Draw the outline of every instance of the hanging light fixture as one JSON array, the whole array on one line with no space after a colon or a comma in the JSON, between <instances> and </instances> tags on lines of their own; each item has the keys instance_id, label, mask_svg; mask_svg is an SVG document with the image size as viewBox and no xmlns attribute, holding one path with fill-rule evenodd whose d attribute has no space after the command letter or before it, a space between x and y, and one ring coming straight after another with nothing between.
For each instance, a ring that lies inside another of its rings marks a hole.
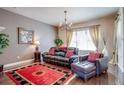
<instances>
[{"instance_id":1,"label":"hanging light fixture","mask_svg":"<svg viewBox=\"0 0 124 93\"><path fill-rule=\"evenodd\" d=\"M64 20L64 24L60 23L59 25L60 29L61 27L65 29L66 30L67 30L71 29L72 23L69 23L68 25L67 15L67 11L65 10L64 12L65 16Z\"/></svg>"},{"instance_id":2,"label":"hanging light fixture","mask_svg":"<svg viewBox=\"0 0 124 93\"><path fill-rule=\"evenodd\" d=\"M64 14L65 12L65 17L64 22L65 20L65 25L64 26L66 31L70 29L71 29L71 27L72 23L68 24L67 15L67 11L65 9Z\"/></svg>"},{"instance_id":3,"label":"hanging light fixture","mask_svg":"<svg viewBox=\"0 0 124 93\"><path fill-rule=\"evenodd\" d=\"M67 11L64 11L65 15L65 29L67 32Z\"/></svg>"},{"instance_id":4,"label":"hanging light fixture","mask_svg":"<svg viewBox=\"0 0 124 93\"><path fill-rule=\"evenodd\" d=\"M72 23L68 24L67 17L67 11L66 10L64 11L65 15L65 24L64 28L65 26L66 36L66 43L68 47L67 33L67 30L68 32L71 28Z\"/></svg>"},{"instance_id":5,"label":"hanging light fixture","mask_svg":"<svg viewBox=\"0 0 124 93\"><path fill-rule=\"evenodd\" d=\"M61 28L65 31L66 35L66 40L67 38L67 31L70 31L71 29L72 23L69 23L67 19L67 11L65 10L64 12L65 16L64 20L64 24L60 23L59 28ZM66 42L67 44L67 41Z\"/></svg>"}]
</instances>

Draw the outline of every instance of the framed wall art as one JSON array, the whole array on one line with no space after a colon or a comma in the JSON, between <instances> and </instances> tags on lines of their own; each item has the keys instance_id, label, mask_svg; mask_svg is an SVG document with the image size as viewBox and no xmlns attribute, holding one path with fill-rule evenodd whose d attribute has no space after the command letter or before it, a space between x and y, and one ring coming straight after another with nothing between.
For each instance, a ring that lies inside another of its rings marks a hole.
<instances>
[{"instance_id":1,"label":"framed wall art","mask_svg":"<svg viewBox=\"0 0 124 93\"><path fill-rule=\"evenodd\" d=\"M34 31L33 30L29 30L21 27L18 27L18 44L33 44L34 40Z\"/></svg>"}]
</instances>

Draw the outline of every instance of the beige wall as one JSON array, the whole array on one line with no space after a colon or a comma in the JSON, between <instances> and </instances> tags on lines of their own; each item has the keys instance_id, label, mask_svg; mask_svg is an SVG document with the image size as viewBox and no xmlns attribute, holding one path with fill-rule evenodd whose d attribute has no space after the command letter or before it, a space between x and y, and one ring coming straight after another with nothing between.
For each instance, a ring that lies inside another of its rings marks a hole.
<instances>
[{"instance_id":1,"label":"beige wall","mask_svg":"<svg viewBox=\"0 0 124 93\"><path fill-rule=\"evenodd\" d=\"M64 42L63 46L66 46L66 31L64 30L60 30L59 28L58 33L58 37L62 39Z\"/></svg>"},{"instance_id":2,"label":"beige wall","mask_svg":"<svg viewBox=\"0 0 124 93\"><path fill-rule=\"evenodd\" d=\"M7 29L3 31L3 32L9 35L10 45L7 49L5 49L3 54L1 55L0 56L0 64L6 64L15 62L23 60L25 60L33 58L33 52L35 51L35 47L34 45L18 44L17 43L17 27L22 27L27 29L31 29L35 31L35 40L39 40L40 42L40 50L42 54L44 51L48 51L48 49L52 46L54 46L54 40L56 36L56 31L55 33L56 28L47 24L33 20L29 18L12 13L2 9L0 9L0 26L2 26L6 28ZM19 56L20 58L17 57Z\"/></svg>"},{"instance_id":3,"label":"beige wall","mask_svg":"<svg viewBox=\"0 0 124 93\"><path fill-rule=\"evenodd\" d=\"M89 21L84 23L74 24L73 26L74 28L77 27L75 28L80 27L86 27L92 25L96 25L100 24L100 31L106 32L104 34L104 36L107 41L107 44L108 48L107 46L109 53L110 58L112 53L113 39L113 35L114 27L115 15L113 14L111 15L97 19ZM59 31L59 37L63 39L64 41L65 42L66 42L66 38L65 34L66 36L65 31ZM64 43L65 45L67 44L65 43Z\"/></svg>"}]
</instances>

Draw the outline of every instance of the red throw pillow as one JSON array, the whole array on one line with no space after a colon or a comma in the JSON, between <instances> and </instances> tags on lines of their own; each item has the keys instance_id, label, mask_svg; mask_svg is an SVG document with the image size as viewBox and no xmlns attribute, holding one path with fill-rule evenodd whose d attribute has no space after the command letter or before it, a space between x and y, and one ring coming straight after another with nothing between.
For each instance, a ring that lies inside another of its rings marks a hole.
<instances>
[{"instance_id":1,"label":"red throw pillow","mask_svg":"<svg viewBox=\"0 0 124 93\"><path fill-rule=\"evenodd\" d=\"M88 57L88 61L91 62L96 62L97 59L100 58L100 53L96 52L90 52L89 56Z\"/></svg>"},{"instance_id":2,"label":"red throw pillow","mask_svg":"<svg viewBox=\"0 0 124 93\"><path fill-rule=\"evenodd\" d=\"M59 47L58 50L61 51L67 51L67 47Z\"/></svg>"},{"instance_id":3,"label":"red throw pillow","mask_svg":"<svg viewBox=\"0 0 124 93\"><path fill-rule=\"evenodd\" d=\"M52 48L50 49L48 54L50 55L54 55L55 54L55 50L56 49Z\"/></svg>"},{"instance_id":4,"label":"red throw pillow","mask_svg":"<svg viewBox=\"0 0 124 93\"><path fill-rule=\"evenodd\" d=\"M66 56L64 57L70 58L70 56L72 56L74 52L73 50L69 50L66 52Z\"/></svg>"}]
</instances>

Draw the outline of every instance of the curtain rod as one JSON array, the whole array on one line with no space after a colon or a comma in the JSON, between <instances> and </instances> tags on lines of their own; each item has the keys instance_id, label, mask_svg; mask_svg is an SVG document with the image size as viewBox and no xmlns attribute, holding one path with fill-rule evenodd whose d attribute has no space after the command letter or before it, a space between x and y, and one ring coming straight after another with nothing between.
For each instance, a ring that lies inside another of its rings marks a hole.
<instances>
[{"instance_id":1,"label":"curtain rod","mask_svg":"<svg viewBox=\"0 0 124 93\"><path fill-rule=\"evenodd\" d=\"M87 28L95 26L102 26L99 24L97 25L92 25L88 26L76 27L72 27L72 29L78 29L83 28Z\"/></svg>"}]
</instances>

